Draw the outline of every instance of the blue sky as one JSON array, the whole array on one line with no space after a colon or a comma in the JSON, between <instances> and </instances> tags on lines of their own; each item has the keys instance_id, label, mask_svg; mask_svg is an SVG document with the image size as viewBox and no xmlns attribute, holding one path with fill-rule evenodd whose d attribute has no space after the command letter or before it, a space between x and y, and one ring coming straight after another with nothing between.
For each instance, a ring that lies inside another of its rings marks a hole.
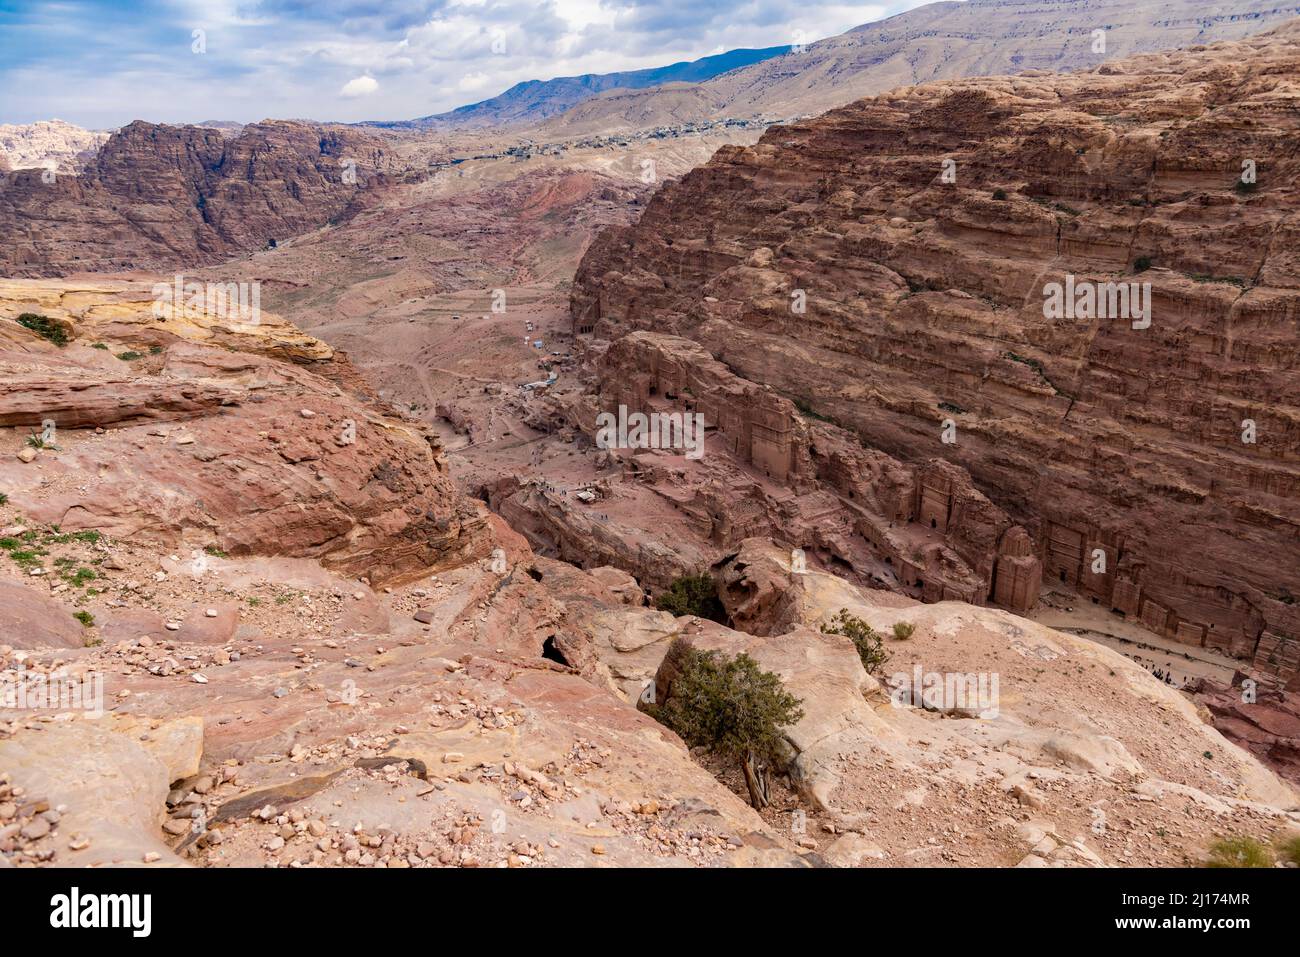
<instances>
[{"instance_id":1,"label":"blue sky","mask_svg":"<svg viewBox=\"0 0 1300 957\"><path fill-rule=\"evenodd\" d=\"M57 118L92 128L112 128L138 118L158 122L251 121L268 117L328 120L403 119L430 114L493 96L520 80L657 66L741 47L764 47L792 43L797 35L809 42L922 4L922 0L882 0L876 3L826 2L819 0L147 0L117 3L92 0L34 3L0 0L0 124Z\"/></svg>"}]
</instances>

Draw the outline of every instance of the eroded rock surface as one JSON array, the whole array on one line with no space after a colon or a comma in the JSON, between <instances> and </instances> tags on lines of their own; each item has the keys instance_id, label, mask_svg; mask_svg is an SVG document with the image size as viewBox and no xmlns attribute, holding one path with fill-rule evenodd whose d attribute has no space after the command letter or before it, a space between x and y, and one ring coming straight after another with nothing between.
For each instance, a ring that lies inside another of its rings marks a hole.
<instances>
[{"instance_id":1,"label":"eroded rock surface","mask_svg":"<svg viewBox=\"0 0 1300 957\"><path fill-rule=\"evenodd\" d=\"M0 713L0 856L11 863L389 866L699 866L808 864L741 799L696 763L676 736L596 681L543 655L545 640L557 634L576 656L583 633L567 624L629 608L595 576L529 554L504 533L512 555L502 571L487 559L377 594L308 560L217 558L198 576L146 544L76 543L78 562L97 552L131 572L102 571L95 594L64 589L53 595L95 613L86 648L18 652L0 645L0 677L36 674L66 683L101 675L105 715L98 718L64 701ZM156 609L167 621L180 622L225 599L240 608L237 628L216 642L181 627L160 637L107 637L97 622L111 611ZM383 614L359 629L355 608L373 605Z\"/></svg>"},{"instance_id":2,"label":"eroded rock surface","mask_svg":"<svg viewBox=\"0 0 1300 957\"><path fill-rule=\"evenodd\" d=\"M733 655L745 652L782 677L788 690L803 701L805 717L788 731L789 772L803 794L837 831L857 832L884 852L888 863L968 864L978 860L1038 867L1031 855L1058 866L1179 862L1184 850L1149 843L1149 834L1170 832L1193 844L1252 820L1283 831L1295 824L1296 793L1250 755L1202 721L1190 699L1151 677L1141 667L1103 646L998 611L951 602L919 605L884 593L860 590L814 569L786 587L794 594L759 621L767 635L749 635L714 626L681 632L691 646ZM751 540L717 572L739 594L741 582L773 583L790 575L783 550ZM841 609L860 617L884 636L888 659L877 676L867 676L849 639L820 631ZM669 654L656 674L657 701L669 700L678 663ZM950 692L931 700L918 697L931 674ZM897 621L916 626L907 641L892 637Z\"/></svg>"},{"instance_id":3,"label":"eroded rock surface","mask_svg":"<svg viewBox=\"0 0 1300 957\"><path fill-rule=\"evenodd\" d=\"M715 410L721 442L764 469L747 430L783 400L807 420L832 419L873 451L842 456L845 463L867 462L877 449L911 469L936 528L954 513L948 476L928 483L921 464L936 457L971 475L974 490L1026 532L982 536L982 551L963 557L995 600L1005 580L1011 607L1033 592L1036 570L1164 636L1245 659L1260 679L1285 683L1300 667L1300 508L1300 371L1296 359L1298 276L1292 241L1296 164L1286 144L1296 133L1300 30L1291 25L1259 38L1121 61L1079 74L956 81L905 88L766 133L757 146L721 148L710 163L660 191L636 226L603 232L582 262L571 301L575 331L611 354L630 352L626 337L649 333L688 338L757 393L748 422ZM1070 278L1080 282L1150 284L1150 327L1139 318L1046 319L1045 290ZM788 410L768 425L785 446L798 429ZM864 528L852 544L889 552ZM665 377L649 357L639 363L645 380Z\"/></svg>"},{"instance_id":4,"label":"eroded rock surface","mask_svg":"<svg viewBox=\"0 0 1300 957\"><path fill-rule=\"evenodd\" d=\"M471 560L491 550L483 508L461 498L450 482L436 439L377 400L358 380L345 357L267 312L254 324L206 314L154 317L149 282L96 284L11 282L0 290L0 423L12 427L0 473L4 491L33 517L69 530L96 529L124 538L150 538L199 555L206 548L228 553L309 556L378 582L404 573ZM35 311L63 327L71 341L61 348L12 320ZM31 435L41 436L52 422L51 447L26 463L15 457Z\"/></svg>"},{"instance_id":5,"label":"eroded rock surface","mask_svg":"<svg viewBox=\"0 0 1300 957\"><path fill-rule=\"evenodd\" d=\"M44 176L42 170L18 170L0 179L0 265L8 276L58 276L73 271L103 271L208 264L291 237L345 215L364 205L394 166L383 142L373 136L345 127L322 127L300 122L270 121L248 125L231 138L210 127L160 125L137 121L113 133L77 176Z\"/></svg>"},{"instance_id":6,"label":"eroded rock surface","mask_svg":"<svg viewBox=\"0 0 1300 957\"><path fill-rule=\"evenodd\" d=\"M1231 687L1223 687L1203 680L1191 689L1197 702L1207 708L1213 719L1214 726L1226 737L1257 756L1294 785L1300 786L1300 685L1294 679L1288 690L1264 690L1253 683L1247 688L1244 681Z\"/></svg>"},{"instance_id":7,"label":"eroded rock surface","mask_svg":"<svg viewBox=\"0 0 1300 957\"><path fill-rule=\"evenodd\" d=\"M731 611L764 635L658 612L626 600L628 576L605 569L590 573L531 553L519 535L497 528L502 554L378 591L307 559L212 557L200 572L147 542L65 538L33 524L51 569L94 568L93 590L65 571L39 581L54 602L89 613L84 648L0 649L0 677L39 676L52 688L100 677L103 717L63 699L0 713L0 815L0 856L19 866L52 863L430 867L1013 864L1057 866L1190 863L1223 832L1268 838L1297 825L1294 793L1249 755L1204 724L1188 700L1114 652L999 611L952 602L922 605L890 592L863 590L821 571L791 573L784 548L752 539L715 569ZM761 816L742 800L734 780L636 707L650 683L660 701L671 697L675 638L729 654L750 653L804 702L805 718L787 730L789 790ZM923 708L894 707L888 679L915 666L940 672L994 671L1001 679L997 699ZM820 632L820 625L844 608L886 633L900 619L917 626L908 642L889 640L885 676L868 676L848 639Z\"/></svg>"}]
</instances>

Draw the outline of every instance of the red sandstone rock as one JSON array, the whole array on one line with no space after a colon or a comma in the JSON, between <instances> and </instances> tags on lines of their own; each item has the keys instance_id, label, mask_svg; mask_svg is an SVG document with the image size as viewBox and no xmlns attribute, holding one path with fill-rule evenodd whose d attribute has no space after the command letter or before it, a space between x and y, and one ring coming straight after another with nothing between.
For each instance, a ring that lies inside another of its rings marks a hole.
<instances>
[{"instance_id":1,"label":"red sandstone rock","mask_svg":"<svg viewBox=\"0 0 1300 957\"><path fill-rule=\"evenodd\" d=\"M368 201L395 166L382 141L353 129L278 120L251 124L229 139L214 129L189 126L175 127L137 121L113 133L81 176L58 176L47 182L40 170L20 170L0 180L0 266L8 276L51 276L73 271L106 271L216 263L242 251L258 249L348 215Z\"/></svg>"},{"instance_id":2,"label":"red sandstone rock","mask_svg":"<svg viewBox=\"0 0 1300 957\"><path fill-rule=\"evenodd\" d=\"M602 233L582 261L571 300L575 332L615 343L639 329L691 338L733 374L838 424L914 470L935 456L963 469L1008 523L976 521L978 549L949 544L989 586L991 599L1017 606L1036 590L1038 570L1166 636L1250 660L1257 671L1290 678L1300 664L1300 374L1295 351L1300 280L1290 223L1294 207L1296 113L1284 105L1300 93L1300 28L1290 25L1264 37L1108 64L1090 73L958 81L901 89L798 124L774 127L752 148L723 147L707 165L660 190L637 225ZM1066 278L1151 284L1151 326L1135 330L1129 320L1069 321L1044 317L1045 284ZM952 487L949 473L921 483L919 514L941 522L928 503ZM907 502L906 479L880 486L886 501ZM1237 188L1247 158L1255 161L1259 183ZM1247 418L1257 425L1257 442L1241 441ZM956 182L944 182L945 160L955 161ZM955 428L955 444L941 441L946 423Z\"/></svg>"},{"instance_id":3,"label":"red sandstone rock","mask_svg":"<svg viewBox=\"0 0 1300 957\"><path fill-rule=\"evenodd\" d=\"M57 647L62 648L81 648L84 644L86 630L63 605L21 584L0 580L0 635L4 636L0 643L19 648Z\"/></svg>"},{"instance_id":4,"label":"red sandstone rock","mask_svg":"<svg viewBox=\"0 0 1300 957\"><path fill-rule=\"evenodd\" d=\"M150 610L131 608L118 608L96 617L100 639L107 644L113 644L119 641L134 641L144 637L153 640L167 639L171 634L166 628L163 616Z\"/></svg>"},{"instance_id":5,"label":"red sandstone rock","mask_svg":"<svg viewBox=\"0 0 1300 957\"><path fill-rule=\"evenodd\" d=\"M660 588L676 575L698 570L753 536L772 537L804 550L860 582L931 600L963 600L979 606L992 601L1019 612L1035 604L1042 572L1026 533L976 488L964 469L936 458L908 465L882 452L864 449L845 428L804 415L788 397L736 375L690 339L640 331L618 338L591 359L596 374L591 393L573 401L564 393L547 399L552 419L568 423L595 440L597 412L633 411L669 415L700 414L710 437L699 461L693 464L679 451L608 450L627 475L673 504L685 517L692 531L712 546L707 561L691 561L682 542L669 538L657 544L677 551L674 561L654 567L637 553L651 546L595 548L609 530L601 523L585 523L547 495L501 486L489 498L509 519L538 537L564 541L561 555L578 555L588 564L613 559L647 584Z\"/></svg>"},{"instance_id":6,"label":"red sandstone rock","mask_svg":"<svg viewBox=\"0 0 1300 957\"><path fill-rule=\"evenodd\" d=\"M1300 693L1262 688L1257 683L1247 691L1240 683L1226 688L1203 680L1190 689L1196 700L1207 708L1212 716L1214 727L1231 740L1253 753L1283 777L1295 783L1300 783Z\"/></svg>"},{"instance_id":7,"label":"red sandstone rock","mask_svg":"<svg viewBox=\"0 0 1300 957\"><path fill-rule=\"evenodd\" d=\"M32 517L70 530L94 528L121 538L207 545L235 555L266 554L319 558L323 563L380 582L431 567L453 565L484 555L492 548L482 506L463 499L450 482L437 440L352 386L355 375L346 359L270 314L238 335L215 335L204 323L161 322L122 290L90 287L69 294L87 314L69 314L75 342L60 349L13 322L0 319L0 423L17 427L6 440L14 451L47 420L55 422L57 448L43 451L32 467L13 460L0 464L0 487ZM8 295L55 301L39 289L12 283L0 291L0 309L17 311ZM123 347L153 335L166 344L132 361L113 358ZM113 344L107 351L83 345L92 335Z\"/></svg>"}]
</instances>

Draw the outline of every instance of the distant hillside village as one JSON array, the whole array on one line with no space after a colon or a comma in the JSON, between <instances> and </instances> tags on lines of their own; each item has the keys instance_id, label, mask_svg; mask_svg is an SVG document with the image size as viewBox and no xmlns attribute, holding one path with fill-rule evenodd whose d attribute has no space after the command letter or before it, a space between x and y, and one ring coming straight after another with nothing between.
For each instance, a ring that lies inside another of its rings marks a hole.
<instances>
[{"instance_id":1,"label":"distant hillside village","mask_svg":"<svg viewBox=\"0 0 1300 957\"><path fill-rule=\"evenodd\" d=\"M579 139L548 143L525 142L494 152L453 158L445 162L433 164L434 168L444 168L457 165L470 160L489 160L512 158L521 161L529 160L537 156L559 156L572 149L584 149L625 148L638 141L671 139L685 136L698 135L721 129L765 129L770 126L790 121L767 118L747 119L725 118L661 126L634 132L596 135Z\"/></svg>"}]
</instances>

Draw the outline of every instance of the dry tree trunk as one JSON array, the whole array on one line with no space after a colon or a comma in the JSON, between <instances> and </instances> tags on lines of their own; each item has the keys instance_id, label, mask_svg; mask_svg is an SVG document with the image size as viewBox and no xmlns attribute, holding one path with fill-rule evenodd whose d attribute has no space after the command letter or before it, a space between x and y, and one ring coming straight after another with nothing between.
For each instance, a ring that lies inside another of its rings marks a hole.
<instances>
[{"instance_id":1,"label":"dry tree trunk","mask_svg":"<svg viewBox=\"0 0 1300 957\"><path fill-rule=\"evenodd\" d=\"M760 761L753 751L746 753L742 766L746 784L749 792L751 805L758 810L762 810L770 804L770 790L765 764Z\"/></svg>"}]
</instances>

